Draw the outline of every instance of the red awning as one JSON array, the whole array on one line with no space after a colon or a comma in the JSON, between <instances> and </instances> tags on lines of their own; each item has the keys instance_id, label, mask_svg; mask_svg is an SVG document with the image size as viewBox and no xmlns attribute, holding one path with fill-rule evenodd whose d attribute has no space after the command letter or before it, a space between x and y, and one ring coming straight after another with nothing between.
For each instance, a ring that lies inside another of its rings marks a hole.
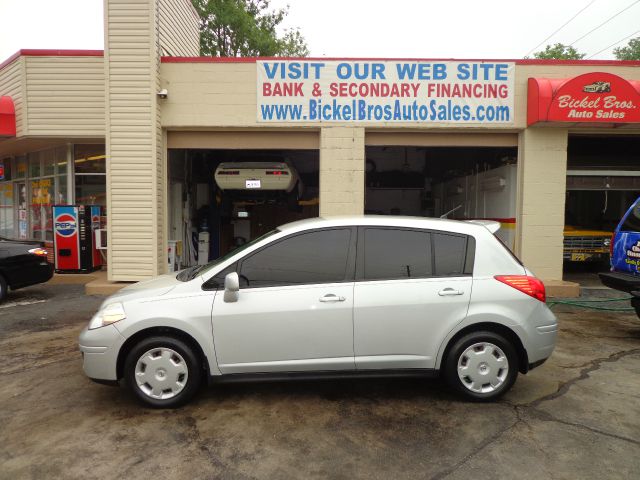
<instances>
[{"instance_id":1,"label":"red awning","mask_svg":"<svg viewBox=\"0 0 640 480\"><path fill-rule=\"evenodd\" d=\"M0 96L0 137L16 137L16 127L15 110L13 100L8 96Z\"/></svg>"},{"instance_id":2,"label":"red awning","mask_svg":"<svg viewBox=\"0 0 640 480\"><path fill-rule=\"evenodd\" d=\"M610 73L598 72L592 72L568 79L528 78L528 87L527 126L540 122L601 123L615 124L626 123L640 123L640 81L630 81Z\"/></svg>"}]
</instances>

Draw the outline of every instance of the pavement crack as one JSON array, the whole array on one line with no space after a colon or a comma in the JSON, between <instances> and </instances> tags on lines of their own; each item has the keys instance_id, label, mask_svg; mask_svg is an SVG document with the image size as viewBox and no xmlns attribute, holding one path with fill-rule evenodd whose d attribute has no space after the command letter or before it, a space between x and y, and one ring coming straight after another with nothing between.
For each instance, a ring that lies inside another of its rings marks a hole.
<instances>
[{"instance_id":1,"label":"pavement crack","mask_svg":"<svg viewBox=\"0 0 640 480\"><path fill-rule=\"evenodd\" d=\"M640 441L635 439L600 430L580 423L567 421L568 420L562 420L555 417L551 414L533 407L529 407L528 414L540 420L554 422L569 426L587 430L591 432L611 438L631 443L635 445L640 445Z\"/></svg>"},{"instance_id":2,"label":"pavement crack","mask_svg":"<svg viewBox=\"0 0 640 480\"><path fill-rule=\"evenodd\" d=\"M582 380L589 378L591 373L597 370L605 363L612 363L628 356L640 353L640 348L634 348L636 349L627 350L615 353L607 357L597 358L584 365L578 376L569 380L561 385L556 392L547 395L527 404L521 405L523 407L536 407L543 402L553 400L562 396L565 395L574 384Z\"/></svg>"},{"instance_id":3,"label":"pavement crack","mask_svg":"<svg viewBox=\"0 0 640 480\"><path fill-rule=\"evenodd\" d=\"M521 423L527 423L521 416L518 407L505 403L508 407L512 409L516 417L516 419L510 424L489 437L459 461L455 464L431 477L430 480L441 480L449 476L473 458L482 451L500 439L500 437Z\"/></svg>"}]
</instances>

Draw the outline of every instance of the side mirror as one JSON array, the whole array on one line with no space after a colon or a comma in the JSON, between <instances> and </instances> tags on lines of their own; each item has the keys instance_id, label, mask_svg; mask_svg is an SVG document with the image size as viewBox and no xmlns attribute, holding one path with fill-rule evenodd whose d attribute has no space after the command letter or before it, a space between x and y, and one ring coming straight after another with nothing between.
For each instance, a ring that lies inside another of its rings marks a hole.
<instances>
[{"instance_id":1,"label":"side mirror","mask_svg":"<svg viewBox=\"0 0 640 480\"><path fill-rule=\"evenodd\" d=\"M224 302L229 303L238 302L239 293L239 277L236 272L232 272L227 274L224 281L224 296L223 298Z\"/></svg>"}]
</instances>

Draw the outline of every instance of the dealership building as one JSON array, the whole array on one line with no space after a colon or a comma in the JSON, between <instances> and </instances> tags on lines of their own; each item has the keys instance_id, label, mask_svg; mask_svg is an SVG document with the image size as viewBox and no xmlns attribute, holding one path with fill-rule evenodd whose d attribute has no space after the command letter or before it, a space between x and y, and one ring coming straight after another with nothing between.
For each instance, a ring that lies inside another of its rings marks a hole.
<instances>
[{"instance_id":1,"label":"dealership building","mask_svg":"<svg viewBox=\"0 0 640 480\"><path fill-rule=\"evenodd\" d=\"M109 281L139 281L186 265L213 259L283 223L314 216L377 214L499 220L501 239L550 287L562 289L565 261L585 259L588 248L567 259L566 232L575 229L610 231L633 199L640 195L640 62L611 61L375 59L316 58L312 59L199 58L199 21L189 0L105 0L105 51L22 50L0 64L0 237L52 241L56 226L52 204L102 205ZM203 250L201 232L207 232L209 241ZM169 248L179 256L168 261Z\"/></svg>"}]
</instances>

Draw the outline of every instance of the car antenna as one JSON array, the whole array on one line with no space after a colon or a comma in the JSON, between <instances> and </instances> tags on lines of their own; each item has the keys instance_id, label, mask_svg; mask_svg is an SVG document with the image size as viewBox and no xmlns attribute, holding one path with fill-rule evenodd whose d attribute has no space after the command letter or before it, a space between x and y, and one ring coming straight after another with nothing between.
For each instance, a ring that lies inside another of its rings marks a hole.
<instances>
[{"instance_id":1,"label":"car antenna","mask_svg":"<svg viewBox=\"0 0 640 480\"><path fill-rule=\"evenodd\" d=\"M447 218L449 214L453 213L459 209L464 205L460 204L451 210L440 216L439 218Z\"/></svg>"}]
</instances>

